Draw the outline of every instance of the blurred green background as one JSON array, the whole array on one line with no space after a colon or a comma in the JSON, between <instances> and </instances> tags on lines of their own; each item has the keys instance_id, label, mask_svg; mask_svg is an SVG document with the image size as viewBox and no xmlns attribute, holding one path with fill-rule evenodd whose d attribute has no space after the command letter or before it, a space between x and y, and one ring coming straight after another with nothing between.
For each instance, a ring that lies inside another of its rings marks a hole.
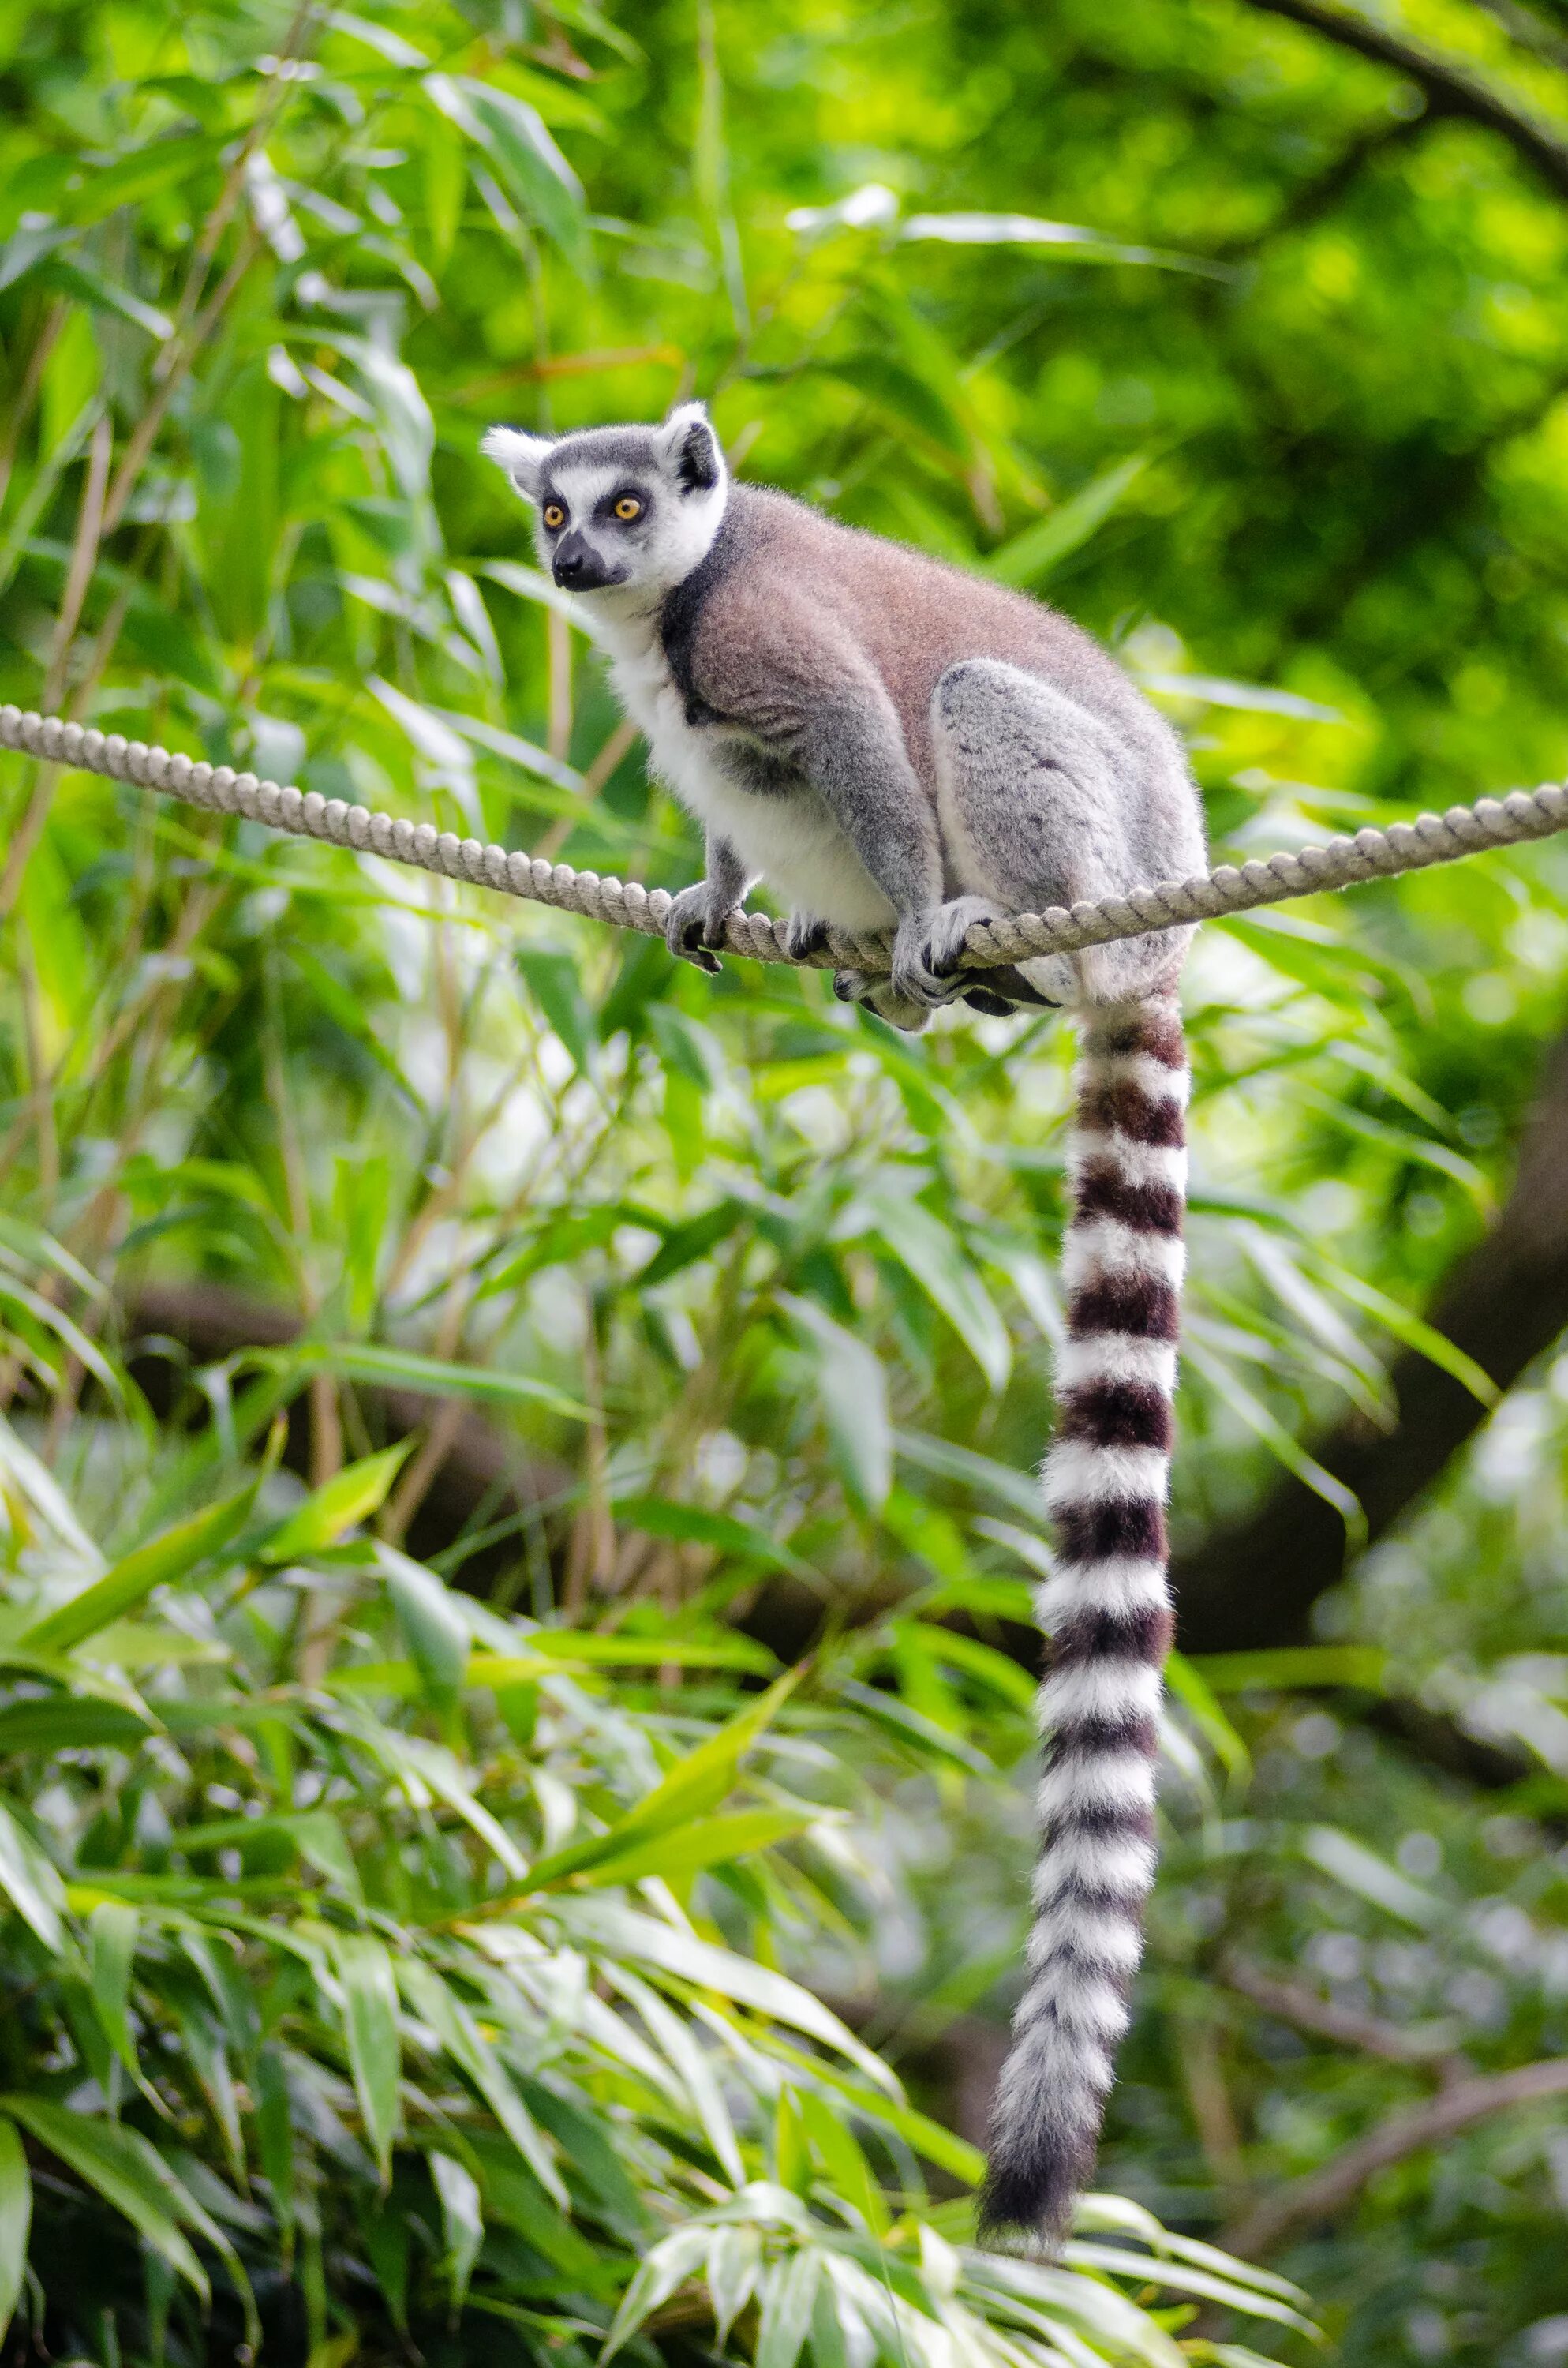
<instances>
[{"instance_id":1,"label":"blurred green background","mask_svg":"<svg viewBox=\"0 0 1568 2368\"><path fill-rule=\"evenodd\" d=\"M835 1004L822 973L677 968L660 946L0 757L0 2291L12 2361L437 2360L950 2368L1131 2360L1531 2368L1568 2359L1568 852L1551 844L1205 929L1187 977L1196 1071L1192 1276L1174 1510L1183 1625L1166 1736L1165 1865L1095 2202L1061 2271L973 2249L970 2194L1018 1966L1030 1853L1031 1579L1050 1565L1031 1475L1048 1435L1070 1043L1053 1020L949 1018L915 1041ZM476 449L491 421L561 428L708 397L736 471L1057 601L1105 639L1187 735L1218 856L1244 856L1568 771L1568 6L1561 0L458 0L347 9L9 3L0 13L0 696L652 885L694 877L700 850L619 723L589 642L535 570L525 513Z\"/></svg>"}]
</instances>

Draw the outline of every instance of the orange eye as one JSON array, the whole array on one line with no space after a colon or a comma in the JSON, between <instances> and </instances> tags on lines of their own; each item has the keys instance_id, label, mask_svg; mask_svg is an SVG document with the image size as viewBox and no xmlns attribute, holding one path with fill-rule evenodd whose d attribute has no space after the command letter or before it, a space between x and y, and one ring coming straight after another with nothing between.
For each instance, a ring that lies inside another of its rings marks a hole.
<instances>
[{"instance_id":1,"label":"orange eye","mask_svg":"<svg viewBox=\"0 0 1568 2368\"><path fill-rule=\"evenodd\" d=\"M551 502L545 506L542 513L544 524L552 530L559 529L565 523L566 512L559 503Z\"/></svg>"},{"instance_id":2,"label":"orange eye","mask_svg":"<svg viewBox=\"0 0 1568 2368\"><path fill-rule=\"evenodd\" d=\"M619 520L630 522L642 516L643 505L637 497L627 495L618 500L614 507L614 515Z\"/></svg>"}]
</instances>

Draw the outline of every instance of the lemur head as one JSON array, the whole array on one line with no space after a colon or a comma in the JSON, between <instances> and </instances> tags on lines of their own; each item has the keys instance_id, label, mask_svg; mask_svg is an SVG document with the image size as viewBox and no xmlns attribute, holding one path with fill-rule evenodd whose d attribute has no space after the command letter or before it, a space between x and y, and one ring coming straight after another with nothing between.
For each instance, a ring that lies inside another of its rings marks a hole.
<instances>
[{"instance_id":1,"label":"lemur head","mask_svg":"<svg viewBox=\"0 0 1568 2368\"><path fill-rule=\"evenodd\" d=\"M664 597L705 558L723 517L728 487L722 454L703 404L695 402L679 404L660 426L632 425L575 431L553 439L498 426L486 432L482 450L506 471L517 492L536 508L535 541L541 564L561 586L575 593L603 595L612 607L635 607Z\"/></svg>"}]
</instances>

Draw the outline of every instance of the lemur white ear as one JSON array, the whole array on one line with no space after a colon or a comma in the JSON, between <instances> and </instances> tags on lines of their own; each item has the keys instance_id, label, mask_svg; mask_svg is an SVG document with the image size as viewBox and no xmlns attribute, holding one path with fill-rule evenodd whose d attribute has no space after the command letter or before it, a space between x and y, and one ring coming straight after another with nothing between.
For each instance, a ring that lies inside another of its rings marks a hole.
<instances>
[{"instance_id":1,"label":"lemur white ear","mask_svg":"<svg viewBox=\"0 0 1568 2368\"><path fill-rule=\"evenodd\" d=\"M655 449L662 465L676 480L682 493L710 492L722 483L725 472L722 453L704 404L698 400L676 405L655 433Z\"/></svg>"},{"instance_id":2,"label":"lemur white ear","mask_svg":"<svg viewBox=\"0 0 1568 2368\"><path fill-rule=\"evenodd\" d=\"M499 425L486 431L480 449L507 473L515 488L526 499L537 502L540 470L552 446L552 438L532 435Z\"/></svg>"}]
</instances>

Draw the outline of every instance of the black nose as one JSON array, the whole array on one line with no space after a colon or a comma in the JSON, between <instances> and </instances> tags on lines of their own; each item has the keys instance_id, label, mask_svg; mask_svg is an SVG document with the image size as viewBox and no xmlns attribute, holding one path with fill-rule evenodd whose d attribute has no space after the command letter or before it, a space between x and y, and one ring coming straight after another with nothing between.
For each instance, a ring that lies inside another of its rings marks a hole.
<instances>
[{"instance_id":1,"label":"black nose","mask_svg":"<svg viewBox=\"0 0 1568 2368\"><path fill-rule=\"evenodd\" d=\"M574 530L566 535L556 548L552 566L554 580L562 587L577 591L589 591L605 586L619 580L619 572L609 568L593 550L580 532Z\"/></svg>"}]
</instances>

